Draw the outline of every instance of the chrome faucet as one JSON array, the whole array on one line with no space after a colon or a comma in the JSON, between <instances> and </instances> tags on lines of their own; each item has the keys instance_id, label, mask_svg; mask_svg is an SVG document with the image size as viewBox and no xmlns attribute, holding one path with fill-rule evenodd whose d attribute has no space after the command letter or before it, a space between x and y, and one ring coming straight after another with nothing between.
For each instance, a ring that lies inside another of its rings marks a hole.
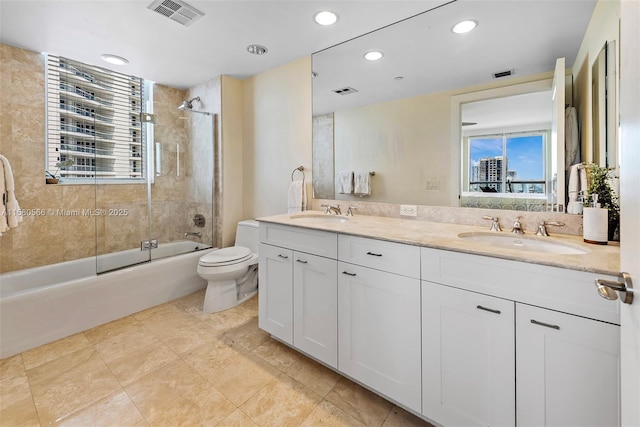
<instances>
[{"instance_id":1,"label":"chrome faucet","mask_svg":"<svg viewBox=\"0 0 640 427\"><path fill-rule=\"evenodd\" d=\"M346 216L354 216L354 215L353 211L358 209L354 206L349 206L346 213Z\"/></svg>"},{"instance_id":2,"label":"chrome faucet","mask_svg":"<svg viewBox=\"0 0 640 427\"><path fill-rule=\"evenodd\" d=\"M519 216L518 216L513 225L511 232L517 234L525 234L520 221L521 217Z\"/></svg>"},{"instance_id":3,"label":"chrome faucet","mask_svg":"<svg viewBox=\"0 0 640 427\"><path fill-rule=\"evenodd\" d=\"M543 236L549 236L549 235L546 228L547 225L556 226L564 226L565 224L561 222L555 221L541 221L541 222L538 227L538 231L537 229L536 235Z\"/></svg>"},{"instance_id":4,"label":"chrome faucet","mask_svg":"<svg viewBox=\"0 0 640 427\"><path fill-rule=\"evenodd\" d=\"M325 208L325 209L324 213L327 214L334 213L337 215L342 215L341 210L339 204L338 206L326 205L320 205Z\"/></svg>"},{"instance_id":5,"label":"chrome faucet","mask_svg":"<svg viewBox=\"0 0 640 427\"><path fill-rule=\"evenodd\" d=\"M194 236L198 238L202 238L202 232L185 232L184 235L185 238L190 236Z\"/></svg>"},{"instance_id":6,"label":"chrome faucet","mask_svg":"<svg viewBox=\"0 0 640 427\"><path fill-rule=\"evenodd\" d=\"M501 227L499 223L499 217L483 216L483 219L487 220L491 220L492 222L490 229L490 231L497 232L498 232L502 231Z\"/></svg>"}]
</instances>

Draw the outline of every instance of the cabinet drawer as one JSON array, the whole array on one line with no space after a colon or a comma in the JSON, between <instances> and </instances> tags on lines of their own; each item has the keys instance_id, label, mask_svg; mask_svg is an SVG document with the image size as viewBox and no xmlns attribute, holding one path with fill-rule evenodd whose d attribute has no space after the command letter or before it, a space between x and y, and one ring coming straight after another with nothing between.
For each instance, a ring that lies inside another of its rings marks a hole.
<instances>
[{"instance_id":1,"label":"cabinet drawer","mask_svg":"<svg viewBox=\"0 0 640 427\"><path fill-rule=\"evenodd\" d=\"M428 248L421 248L421 265L422 279L432 282L451 286L541 307L616 324L619 324L619 304L604 299L599 296L594 284L596 278L616 280L615 277L548 266Z\"/></svg>"},{"instance_id":2,"label":"cabinet drawer","mask_svg":"<svg viewBox=\"0 0 640 427\"><path fill-rule=\"evenodd\" d=\"M337 258L337 234L332 232L323 231L270 223L260 222L259 228L260 238L260 242L320 256L335 259Z\"/></svg>"},{"instance_id":3,"label":"cabinet drawer","mask_svg":"<svg viewBox=\"0 0 640 427\"><path fill-rule=\"evenodd\" d=\"M340 234L338 237L338 258L340 261L372 268L414 278L420 278L420 247L385 241Z\"/></svg>"}]
</instances>

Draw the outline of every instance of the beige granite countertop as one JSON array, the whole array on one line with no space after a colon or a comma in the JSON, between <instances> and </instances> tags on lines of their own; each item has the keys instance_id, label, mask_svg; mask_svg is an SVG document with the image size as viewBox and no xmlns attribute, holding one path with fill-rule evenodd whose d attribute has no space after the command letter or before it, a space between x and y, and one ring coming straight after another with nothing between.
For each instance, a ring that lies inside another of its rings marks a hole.
<instances>
[{"instance_id":1,"label":"beige granite countertop","mask_svg":"<svg viewBox=\"0 0 640 427\"><path fill-rule=\"evenodd\" d=\"M532 252L508 248L494 247L484 243L466 240L458 237L458 233L479 232L488 232L490 227L482 227L456 224L431 222L422 220L359 215L351 216L344 222L336 222L312 217L325 214L318 211L306 211L299 214L285 214L256 218L260 221L316 229L357 236L374 238L389 241L453 251L551 266L601 274L618 276L620 255L619 246L609 245L596 245L584 243L581 236L555 234L551 228L551 237L540 237L527 230L524 237L554 242L582 249L586 254L563 254ZM304 220L296 219L295 216L305 216ZM510 235L509 231L502 231L501 234Z\"/></svg>"}]
</instances>

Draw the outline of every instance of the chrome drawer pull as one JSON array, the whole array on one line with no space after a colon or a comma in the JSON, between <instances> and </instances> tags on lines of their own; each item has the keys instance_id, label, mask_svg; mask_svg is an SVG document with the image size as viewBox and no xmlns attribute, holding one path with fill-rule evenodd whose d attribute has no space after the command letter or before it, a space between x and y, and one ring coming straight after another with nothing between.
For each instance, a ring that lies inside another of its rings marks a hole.
<instances>
[{"instance_id":1,"label":"chrome drawer pull","mask_svg":"<svg viewBox=\"0 0 640 427\"><path fill-rule=\"evenodd\" d=\"M537 321L533 319L531 319L531 323L534 324L558 330L560 330L560 328L558 325L550 324L542 322Z\"/></svg>"},{"instance_id":2,"label":"chrome drawer pull","mask_svg":"<svg viewBox=\"0 0 640 427\"><path fill-rule=\"evenodd\" d=\"M306 264L309 262L304 260L299 259L295 260L300 263Z\"/></svg>"},{"instance_id":3,"label":"chrome drawer pull","mask_svg":"<svg viewBox=\"0 0 640 427\"><path fill-rule=\"evenodd\" d=\"M282 255L283 254L278 254L278 257L285 259L288 259L288 256Z\"/></svg>"},{"instance_id":4,"label":"chrome drawer pull","mask_svg":"<svg viewBox=\"0 0 640 427\"><path fill-rule=\"evenodd\" d=\"M490 312L496 314L501 314L501 311L499 310L492 309L484 307L480 305L479 305L475 308L482 310Z\"/></svg>"},{"instance_id":5,"label":"chrome drawer pull","mask_svg":"<svg viewBox=\"0 0 640 427\"><path fill-rule=\"evenodd\" d=\"M376 257L380 257L383 255L381 254L369 252L367 252L367 255L376 256Z\"/></svg>"},{"instance_id":6,"label":"chrome drawer pull","mask_svg":"<svg viewBox=\"0 0 640 427\"><path fill-rule=\"evenodd\" d=\"M348 275L354 277L357 275L354 273L350 273L346 271L343 271L343 274Z\"/></svg>"}]
</instances>

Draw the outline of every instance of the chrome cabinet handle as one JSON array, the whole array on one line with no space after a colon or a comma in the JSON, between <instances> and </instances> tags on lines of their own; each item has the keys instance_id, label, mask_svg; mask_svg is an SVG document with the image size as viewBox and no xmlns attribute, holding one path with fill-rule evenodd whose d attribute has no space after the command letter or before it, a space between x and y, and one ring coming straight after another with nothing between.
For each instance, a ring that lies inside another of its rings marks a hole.
<instances>
[{"instance_id":1,"label":"chrome cabinet handle","mask_svg":"<svg viewBox=\"0 0 640 427\"><path fill-rule=\"evenodd\" d=\"M354 273L350 273L346 271L343 271L343 274L348 275L354 277L357 275Z\"/></svg>"},{"instance_id":2,"label":"chrome cabinet handle","mask_svg":"<svg viewBox=\"0 0 640 427\"><path fill-rule=\"evenodd\" d=\"M365 253L368 255L379 257L383 256L382 255L382 254L375 253L368 251L370 252Z\"/></svg>"},{"instance_id":3,"label":"chrome cabinet handle","mask_svg":"<svg viewBox=\"0 0 640 427\"><path fill-rule=\"evenodd\" d=\"M501 311L499 310L492 309L484 307L480 305L479 305L475 308L482 310L496 314L501 314Z\"/></svg>"},{"instance_id":4,"label":"chrome cabinet handle","mask_svg":"<svg viewBox=\"0 0 640 427\"><path fill-rule=\"evenodd\" d=\"M616 300L620 295L621 302L628 304L633 303L633 288L630 274L626 272L621 272L619 275L619 281L612 281L601 279L595 279L595 285L601 298L602 297L609 300Z\"/></svg>"},{"instance_id":5,"label":"chrome cabinet handle","mask_svg":"<svg viewBox=\"0 0 640 427\"><path fill-rule=\"evenodd\" d=\"M288 256L282 255L283 254L278 254L278 257L285 259L288 259Z\"/></svg>"},{"instance_id":6,"label":"chrome cabinet handle","mask_svg":"<svg viewBox=\"0 0 640 427\"><path fill-rule=\"evenodd\" d=\"M541 322L534 319L531 319L531 323L534 324L558 330L560 330L560 326L552 324Z\"/></svg>"},{"instance_id":7,"label":"chrome cabinet handle","mask_svg":"<svg viewBox=\"0 0 640 427\"><path fill-rule=\"evenodd\" d=\"M295 260L300 263L306 264L309 262L304 260L299 259Z\"/></svg>"}]
</instances>

